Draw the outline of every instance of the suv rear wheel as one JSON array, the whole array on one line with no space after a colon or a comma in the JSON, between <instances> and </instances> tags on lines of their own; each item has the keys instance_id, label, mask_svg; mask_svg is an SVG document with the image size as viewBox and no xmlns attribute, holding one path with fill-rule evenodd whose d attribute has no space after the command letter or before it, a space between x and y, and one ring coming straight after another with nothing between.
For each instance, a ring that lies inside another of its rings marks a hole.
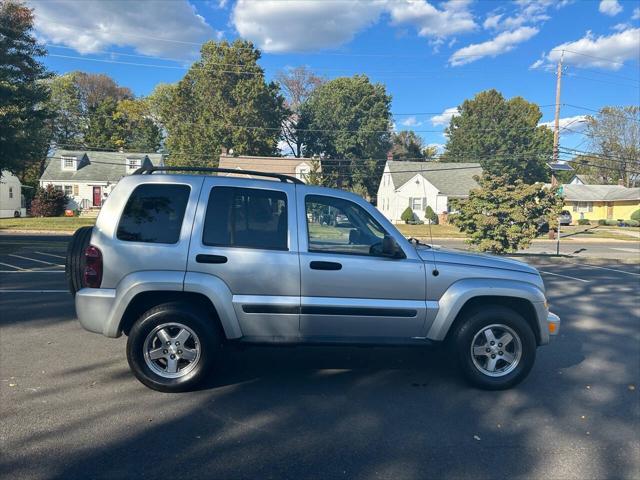
<instances>
[{"instance_id":1,"label":"suv rear wheel","mask_svg":"<svg viewBox=\"0 0 640 480\"><path fill-rule=\"evenodd\" d=\"M525 319L516 312L508 308L497 306L492 306L472 311L454 332L453 344L459 365L465 377L473 384L483 389L496 390L509 388L521 382L528 374L534 364L536 352L536 341L534 333Z\"/></svg>"},{"instance_id":2,"label":"suv rear wheel","mask_svg":"<svg viewBox=\"0 0 640 480\"><path fill-rule=\"evenodd\" d=\"M132 327L127 341L127 358L134 375L144 384L153 389L164 392L179 392L193 389L204 379L214 364L221 345L221 338L211 316L201 309L195 308L185 303L173 302L159 305L144 313Z\"/></svg>"}]
</instances>

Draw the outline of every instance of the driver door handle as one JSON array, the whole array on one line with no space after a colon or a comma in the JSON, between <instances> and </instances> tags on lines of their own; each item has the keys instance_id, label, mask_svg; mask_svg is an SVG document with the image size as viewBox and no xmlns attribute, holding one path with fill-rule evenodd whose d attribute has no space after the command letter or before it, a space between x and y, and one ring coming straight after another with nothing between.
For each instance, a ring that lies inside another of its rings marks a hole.
<instances>
[{"instance_id":1,"label":"driver door handle","mask_svg":"<svg viewBox=\"0 0 640 480\"><path fill-rule=\"evenodd\" d=\"M310 268L316 270L323 270L336 271L342 269L342 264L337 262L317 261L311 261L310 264Z\"/></svg>"}]
</instances>

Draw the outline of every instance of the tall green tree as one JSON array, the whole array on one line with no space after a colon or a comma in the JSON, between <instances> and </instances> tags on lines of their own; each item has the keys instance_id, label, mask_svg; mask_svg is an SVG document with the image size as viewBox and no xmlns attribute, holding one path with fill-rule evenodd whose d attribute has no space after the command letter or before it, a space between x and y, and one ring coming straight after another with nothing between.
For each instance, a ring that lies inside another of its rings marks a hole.
<instances>
[{"instance_id":1,"label":"tall green tree","mask_svg":"<svg viewBox=\"0 0 640 480\"><path fill-rule=\"evenodd\" d=\"M84 136L86 132L88 120L81 98L80 88L76 82L74 72L52 78L48 83L50 90L50 96L47 102L47 107L52 114L49 122L50 132L50 141L53 146L57 145L67 148L73 148L84 143Z\"/></svg>"},{"instance_id":2,"label":"tall green tree","mask_svg":"<svg viewBox=\"0 0 640 480\"><path fill-rule=\"evenodd\" d=\"M327 82L315 89L301 109L301 118L298 125L303 139L303 151L305 156L319 155L326 159L346 159L349 163L323 162L323 173L326 169L327 176L336 175L341 186L358 191L366 190L368 196L373 196L377 190L386 155L391 146L391 115L390 110L391 96L387 94L384 85L371 83L365 75L357 75L353 77L338 78Z\"/></svg>"},{"instance_id":3,"label":"tall green tree","mask_svg":"<svg viewBox=\"0 0 640 480\"><path fill-rule=\"evenodd\" d=\"M153 95L152 103L167 133L165 145L169 153L169 163L176 165L190 165L217 166L221 148L233 149L236 154L251 155L277 155L281 124L287 113L277 83L266 83L263 70L257 63L261 55L251 42L237 40L232 43L209 41L201 47L201 59L193 64L183 79L173 88L164 87Z\"/></svg>"},{"instance_id":4,"label":"tall green tree","mask_svg":"<svg viewBox=\"0 0 640 480\"><path fill-rule=\"evenodd\" d=\"M121 148L128 151L134 151L155 152L159 150L162 142L162 133L160 128L153 119L149 102L147 99L124 99L119 102L113 114L113 118L115 125L115 132L113 136L113 141L117 148Z\"/></svg>"},{"instance_id":5,"label":"tall green tree","mask_svg":"<svg viewBox=\"0 0 640 480\"><path fill-rule=\"evenodd\" d=\"M518 96L507 101L500 92L492 89L480 93L470 100L466 100L458 108L458 115L453 117L446 131L448 137L443 160L454 162L479 162L486 173L506 177L508 181L521 180L528 184L547 180L551 175L546 163L551 157L553 145L553 136L551 130L544 126L538 126L542 114L538 106Z\"/></svg>"},{"instance_id":6,"label":"tall green tree","mask_svg":"<svg viewBox=\"0 0 640 480\"><path fill-rule=\"evenodd\" d=\"M42 162L46 154L47 146L47 135L46 122L50 114L45 107L45 101L48 96L48 89L42 81L49 76L45 67L37 58L46 55L45 49L37 43L32 31L33 27L33 15L32 10L13 0L5 0L0 3L0 170L6 169L20 175L32 165Z\"/></svg>"}]
</instances>

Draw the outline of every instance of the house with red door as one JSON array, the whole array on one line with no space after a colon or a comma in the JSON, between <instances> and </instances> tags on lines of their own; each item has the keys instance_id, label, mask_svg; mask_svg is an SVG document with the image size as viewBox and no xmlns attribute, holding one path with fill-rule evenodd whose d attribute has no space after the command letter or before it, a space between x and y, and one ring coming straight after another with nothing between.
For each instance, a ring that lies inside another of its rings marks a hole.
<instances>
[{"instance_id":1,"label":"house with red door","mask_svg":"<svg viewBox=\"0 0 640 480\"><path fill-rule=\"evenodd\" d=\"M70 198L67 208L75 210L82 210L85 214L98 211L119 180L135 171L142 166L163 166L163 155L155 153L135 153L119 152L55 150L48 158L46 167L40 179L40 186L44 188L49 184L64 192Z\"/></svg>"}]
</instances>

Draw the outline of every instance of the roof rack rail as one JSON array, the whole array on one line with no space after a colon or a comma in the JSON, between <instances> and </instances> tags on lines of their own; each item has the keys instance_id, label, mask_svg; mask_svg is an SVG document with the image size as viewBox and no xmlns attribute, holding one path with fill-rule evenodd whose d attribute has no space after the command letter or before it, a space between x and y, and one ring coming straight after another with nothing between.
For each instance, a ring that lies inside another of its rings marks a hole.
<instances>
[{"instance_id":1,"label":"roof rack rail","mask_svg":"<svg viewBox=\"0 0 640 480\"><path fill-rule=\"evenodd\" d=\"M133 175L151 174L156 171L173 172L200 172L223 173L228 173L246 175L259 176L279 179L282 183L290 182L294 184L304 184L304 182L297 178L292 176L282 174L263 172L251 170L242 170L226 168L208 167L199 167L149 166L142 167L133 172Z\"/></svg>"}]
</instances>

